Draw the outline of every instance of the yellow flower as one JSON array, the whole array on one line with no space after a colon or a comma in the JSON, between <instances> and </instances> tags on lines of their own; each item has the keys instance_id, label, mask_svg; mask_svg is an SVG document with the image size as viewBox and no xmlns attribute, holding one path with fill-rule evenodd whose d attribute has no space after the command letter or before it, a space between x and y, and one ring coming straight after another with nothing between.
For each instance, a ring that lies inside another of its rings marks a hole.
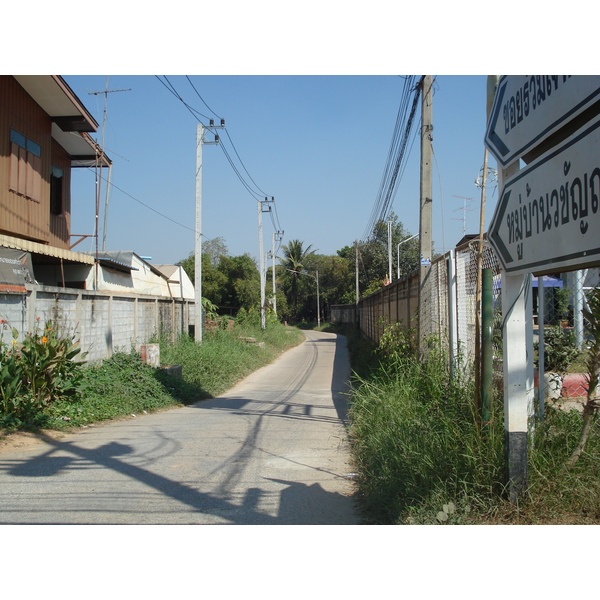
<instances>
[{"instance_id":1,"label":"yellow flower","mask_svg":"<svg viewBox=\"0 0 600 600\"><path fill-rule=\"evenodd\" d=\"M15 346L17 345L17 340L15 339L12 340L12 345Z\"/></svg>"},{"instance_id":2,"label":"yellow flower","mask_svg":"<svg viewBox=\"0 0 600 600\"><path fill-rule=\"evenodd\" d=\"M43 342L41 343L45 343L44 344L48 342L48 340L46 336L43 336L41 341Z\"/></svg>"}]
</instances>

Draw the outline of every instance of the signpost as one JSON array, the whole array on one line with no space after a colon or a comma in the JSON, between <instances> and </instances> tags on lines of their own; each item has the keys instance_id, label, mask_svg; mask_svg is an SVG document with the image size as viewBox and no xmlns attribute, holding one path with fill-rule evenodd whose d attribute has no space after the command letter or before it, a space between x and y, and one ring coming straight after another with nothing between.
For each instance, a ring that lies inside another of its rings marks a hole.
<instances>
[{"instance_id":1,"label":"signpost","mask_svg":"<svg viewBox=\"0 0 600 600\"><path fill-rule=\"evenodd\" d=\"M528 453L528 420L533 398L533 327L530 272L540 275L600 264L600 154L599 150L600 114L600 76L504 76L499 79L484 142L499 163L499 199L488 232L488 239L496 251L502 267L503 350L506 483L510 500L516 502L527 487ZM520 159L528 160L535 156L524 169L520 170Z\"/></svg>"},{"instance_id":2,"label":"signpost","mask_svg":"<svg viewBox=\"0 0 600 600\"><path fill-rule=\"evenodd\" d=\"M485 136L485 144L500 163L505 166L527 154L568 122L579 116L600 100L600 76L523 75L521 76L504 76L500 78Z\"/></svg>"},{"instance_id":3,"label":"signpost","mask_svg":"<svg viewBox=\"0 0 600 600\"><path fill-rule=\"evenodd\" d=\"M600 261L600 155L600 116L597 116L560 145L541 156L504 183L499 201L489 227L488 238L495 250L505 271L512 274L537 273L548 273L586 267Z\"/></svg>"}]
</instances>

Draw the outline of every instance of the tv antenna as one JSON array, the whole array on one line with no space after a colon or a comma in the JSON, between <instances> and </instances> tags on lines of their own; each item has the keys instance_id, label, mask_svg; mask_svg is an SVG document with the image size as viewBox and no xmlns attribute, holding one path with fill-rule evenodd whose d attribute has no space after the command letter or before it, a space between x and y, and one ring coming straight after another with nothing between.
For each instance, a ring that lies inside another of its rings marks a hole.
<instances>
[{"instance_id":1,"label":"tv antenna","mask_svg":"<svg viewBox=\"0 0 600 600\"><path fill-rule=\"evenodd\" d=\"M474 198L470 198L459 196L453 196L463 200L463 206L457 210L463 210L463 217L459 219L457 217L451 220L461 220L463 223L463 238L466 234L466 212L474 210L471 208L467 208L467 202L471 203Z\"/></svg>"},{"instance_id":2,"label":"tv antenna","mask_svg":"<svg viewBox=\"0 0 600 600\"><path fill-rule=\"evenodd\" d=\"M103 154L105 150L105 146L104 142L105 138L105 131L107 115L107 99L109 93L113 93L131 91L131 89L120 89L108 90L109 75L106 75L106 85L105 90L100 91L88 92L89 95L104 95L104 101L103 118L101 138L101 147ZM106 243L107 225L109 198L111 173L112 169L112 165L109 165L109 168L106 191L102 247L102 251L106 251ZM99 204L100 191L98 191L96 210L96 240L98 240L98 234Z\"/></svg>"}]
</instances>

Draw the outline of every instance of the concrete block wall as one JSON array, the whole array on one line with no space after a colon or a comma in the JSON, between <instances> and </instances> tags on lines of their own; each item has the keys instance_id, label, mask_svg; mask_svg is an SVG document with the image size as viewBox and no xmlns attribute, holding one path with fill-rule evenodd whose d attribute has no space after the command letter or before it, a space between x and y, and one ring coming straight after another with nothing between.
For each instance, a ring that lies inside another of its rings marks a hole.
<instances>
[{"instance_id":1,"label":"concrete block wall","mask_svg":"<svg viewBox=\"0 0 600 600\"><path fill-rule=\"evenodd\" d=\"M50 320L57 324L62 335L74 336L79 341L82 351L88 353L86 360L92 362L103 360L118 351L128 352L146 343L155 335L161 332L171 333L172 339L187 334L194 317L194 301L150 296L136 296L114 292L98 292L47 286L29 285L27 294L0 294L0 319L5 319L8 325L17 329L19 333L18 342L28 333L42 327ZM9 344L12 337L10 331L4 331L4 341Z\"/></svg>"},{"instance_id":2,"label":"concrete block wall","mask_svg":"<svg viewBox=\"0 0 600 600\"><path fill-rule=\"evenodd\" d=\"M2 294L0 297L0 319L4 320L5 324L0 329L0 335L2 336L4 343L10 344L12 339L12 334L8 327L14 327L20 332L27 328L27 307L26 296L19 294Z\"/></svg>"}]
</instances>

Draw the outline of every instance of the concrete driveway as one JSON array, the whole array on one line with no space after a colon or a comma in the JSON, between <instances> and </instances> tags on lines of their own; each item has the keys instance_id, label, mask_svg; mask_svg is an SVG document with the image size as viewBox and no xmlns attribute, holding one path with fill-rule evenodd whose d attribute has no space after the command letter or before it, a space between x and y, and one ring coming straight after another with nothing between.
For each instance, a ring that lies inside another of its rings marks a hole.
<instances>
[{"instance_id":1,"label":"concrete driveway","mask_svg":"<svg viewBox=\"0 0 600 600\"><path fill-rule=\"evenodd\" d=\"M46 437L43 443L30 448L0 454L0 524L359 524L355 507L345 424L349 367L345 338L332 334L308 331L304 343L280 356L273 364L258 370L223 396L186 407L90 428L61 437Z\"/></svg>"}]
</instances>

